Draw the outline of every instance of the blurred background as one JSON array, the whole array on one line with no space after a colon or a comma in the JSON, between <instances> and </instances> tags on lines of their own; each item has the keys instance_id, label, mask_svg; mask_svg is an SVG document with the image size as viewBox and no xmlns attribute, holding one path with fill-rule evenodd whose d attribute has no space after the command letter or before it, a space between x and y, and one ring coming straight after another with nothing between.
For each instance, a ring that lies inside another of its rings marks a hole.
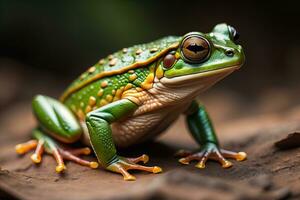
<instances>
[{"instance_id":1,"label":"blurred background","mask_svg":"<svg viewBox=\"0 0 300 200\"><path fill-rule=\"evenodd\" d=\"M281 105L286 93L292 94L298 90L300 70L298 62L300 51L300 42L299 9L296 4L288 1L270 3L259 1L175 1L161 1L157 0L147 1L69 1L29 0L25 1L7 0L1 0L0 7L0 110L8 109L12 103L25 99L29 101L34 94L41 93L57 97L73 79L101 58L124 47L128 47L135 44L148 42L167 35L182 35L191 31L209 32L216 23L226 22L235 27L241 35L240 44L244 47L247 61L243 68L230 76L217 85L213 91L220 91L222 95L214 98L222 102L224 97L230 102L234 96L245 102L252 104L262 95L268 96L263 102L274 101ZM286 104L297 99L289 98Z\"/></svg>"}]
</instances>

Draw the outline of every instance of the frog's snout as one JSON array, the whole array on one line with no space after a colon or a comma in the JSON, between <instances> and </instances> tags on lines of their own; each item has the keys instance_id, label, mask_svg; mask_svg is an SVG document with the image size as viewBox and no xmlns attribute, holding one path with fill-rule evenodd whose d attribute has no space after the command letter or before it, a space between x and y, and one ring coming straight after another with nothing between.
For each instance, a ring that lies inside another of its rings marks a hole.
<instances>
[{"instance_id":1,"label":"frog's snout","mask_svg":"<svg viewBox=\"0 0 300 200\"><path fill-rule=\"evenodd\" d=\"M241 45L236 45L236 47L234 48L228 48L228 47L224 49L223 50L224 54L229 58L235 60L238 65L243 65L245 61L245 57L243 49Z\"/></svg>"}]
</instances>

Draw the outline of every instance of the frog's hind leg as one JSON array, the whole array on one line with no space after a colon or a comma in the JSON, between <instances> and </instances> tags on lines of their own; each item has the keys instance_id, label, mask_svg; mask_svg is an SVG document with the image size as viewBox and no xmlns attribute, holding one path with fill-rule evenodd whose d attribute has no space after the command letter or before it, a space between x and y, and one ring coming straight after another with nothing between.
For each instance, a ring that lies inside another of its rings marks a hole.
<instances>
[{"instance_id":1,"label":"frog's hind leg","mask_svg":"<svg viewBox=\"0 0 300 200\"><path fill-rule=\"evenodd\" d=\"M57 162L56 172L61 172L66 168L63 160L70 160L82 165L91 167L92 168L98 168L98 162L92 162L84 160L78 157L78 155L87 155L91 153L91 150L88 148L84 148L72 150L62 150L57 143L53 138L65 143L72 143L79 139L82 133L79 123L72 113L68 108L58 101L49 97L39 95L34 98L32 103L33 111L35 115L39 122L39 128L33 129L33 136L34 140L30 140L30 141L16 146L16 151L20 154L24 154L29 151L35 149L35 151L31 158L34 163L40 163L42 160L42 156L44 152L51 154ZM52 137L47 136L51 135Z\"/></svg>"},{"instance_id":2,"label":"frog's hind leg","mask_svg":"<svg viewBox=\"0 0 300 200\"><path fill-rule=\"evenodd\" d=\"M92 162L79 158L78 155L87 155L91 153L91 150L88 148L83 148L72 150L65 150L59 147L59 146L55 140L48 136L40 130L38 129L34 129L32 134L34 139L36 140L31 140L28 142L16 145L16 149L17 153L21 154L25 154L31 150L35 149L35 152L32 154L31 159L33 162L37 164L41 162L42 160L43 153L45 152L53 156L57 162L56 171L57 172L59 173L66 169L65 165L64 160L69 160L84 166L87 166L92 168L96 168L98 167L98 163L96 162Z\"/></svg>"}]
</instances>

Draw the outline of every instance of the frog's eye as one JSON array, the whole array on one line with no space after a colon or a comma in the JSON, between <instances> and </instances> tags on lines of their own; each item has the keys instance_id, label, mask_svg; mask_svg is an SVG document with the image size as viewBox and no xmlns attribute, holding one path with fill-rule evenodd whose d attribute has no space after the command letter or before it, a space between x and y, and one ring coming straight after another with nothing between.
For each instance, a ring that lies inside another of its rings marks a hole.
<instances>
[{"instance_id":1,"label":"frog's eye","mask_svg":"<svg viewBox=\"0 0 300 200\"><path fill-rule=\"evenodd\" d=\"M239 34L234 27L230 26L228 26L229 31L232 39L235 41L237 41L238 40L240 35Z\"/></svg>"},{"instance_id":2,"label":"frog's eye","mask_svg":"<svg viewBox=\"0 0 300 200\"><path fill-rule=\"evenodd\" d=\"M170 69L173 65L175 63L176 59L175 55L170 53L171 54L168 54L164 57L163 62L163 67L166 69Z\"/></svg>"},{"instance_id":3,"label":"frog's eye","mask_svg":"<svg viewBox=\"0 0 300 200\"><path fill-rule=\"evenodd\" d=\"M208 41L204 38L200 36L196 36L194 35L189 37L188 37L182 42L181 51L184 58L189 62L196 63L203 62L209 56L210 52L210 45Z\"/></svg>"}]
</instances>

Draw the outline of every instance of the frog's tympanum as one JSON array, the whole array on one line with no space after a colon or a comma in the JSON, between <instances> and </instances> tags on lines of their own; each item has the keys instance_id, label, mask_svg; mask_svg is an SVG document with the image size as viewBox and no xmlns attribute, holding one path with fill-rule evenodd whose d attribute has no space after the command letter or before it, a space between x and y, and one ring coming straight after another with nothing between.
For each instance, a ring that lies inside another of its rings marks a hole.
<instances>
[{"instance_id":1,"label":"frog's tympanum","mask_svg":"<svg viewBox=\"0 0 300 200\"><path fill-rule=\"evenodd\" d=\"M245 59L242 47L236 43L239 35L234 28L226 24L217 24L210 33L192 32L180 37L170 36L148 43L125 48L101 60L82 74L65 90L59 101L47 96L41 95L35 96L32 102L33 112L39 124L33 131L33 140L16 146L16 152L23 154L35 148L35 153L30 157L34 163L41 163L43 151L52 155L57 162L56 171L61 172L67 169L63 160L70 160L82 165L94 168L98 168L98 163L107 170L122 174L125 180L136 180L127 170L141 170L156 173L163 171L159 166L150 167L137 164L141 162L146 163L149 159L147 155L134 158L128 158L119 156L117 149L146 141L157 136L165 130L183 113L186 117L186 121L191 134L201 147L195 152L182 151L178 153L181 157L178 162L186 164L194 160L198 161L196 168L205 168L205 164L208 159L216 160L225 168L231 167L232 163L226 159L231 158L241 161L246 158L246 153L229 151L220 148L212 123L204 107L195 100L199 94L206 90L223 78L241 67ZM58 143L73 143L81 140L86 145L90 145L99 162L91 162L77 157L92 152L89 148L66 150L61 148Z\"/></svg>"}]
</instances>

